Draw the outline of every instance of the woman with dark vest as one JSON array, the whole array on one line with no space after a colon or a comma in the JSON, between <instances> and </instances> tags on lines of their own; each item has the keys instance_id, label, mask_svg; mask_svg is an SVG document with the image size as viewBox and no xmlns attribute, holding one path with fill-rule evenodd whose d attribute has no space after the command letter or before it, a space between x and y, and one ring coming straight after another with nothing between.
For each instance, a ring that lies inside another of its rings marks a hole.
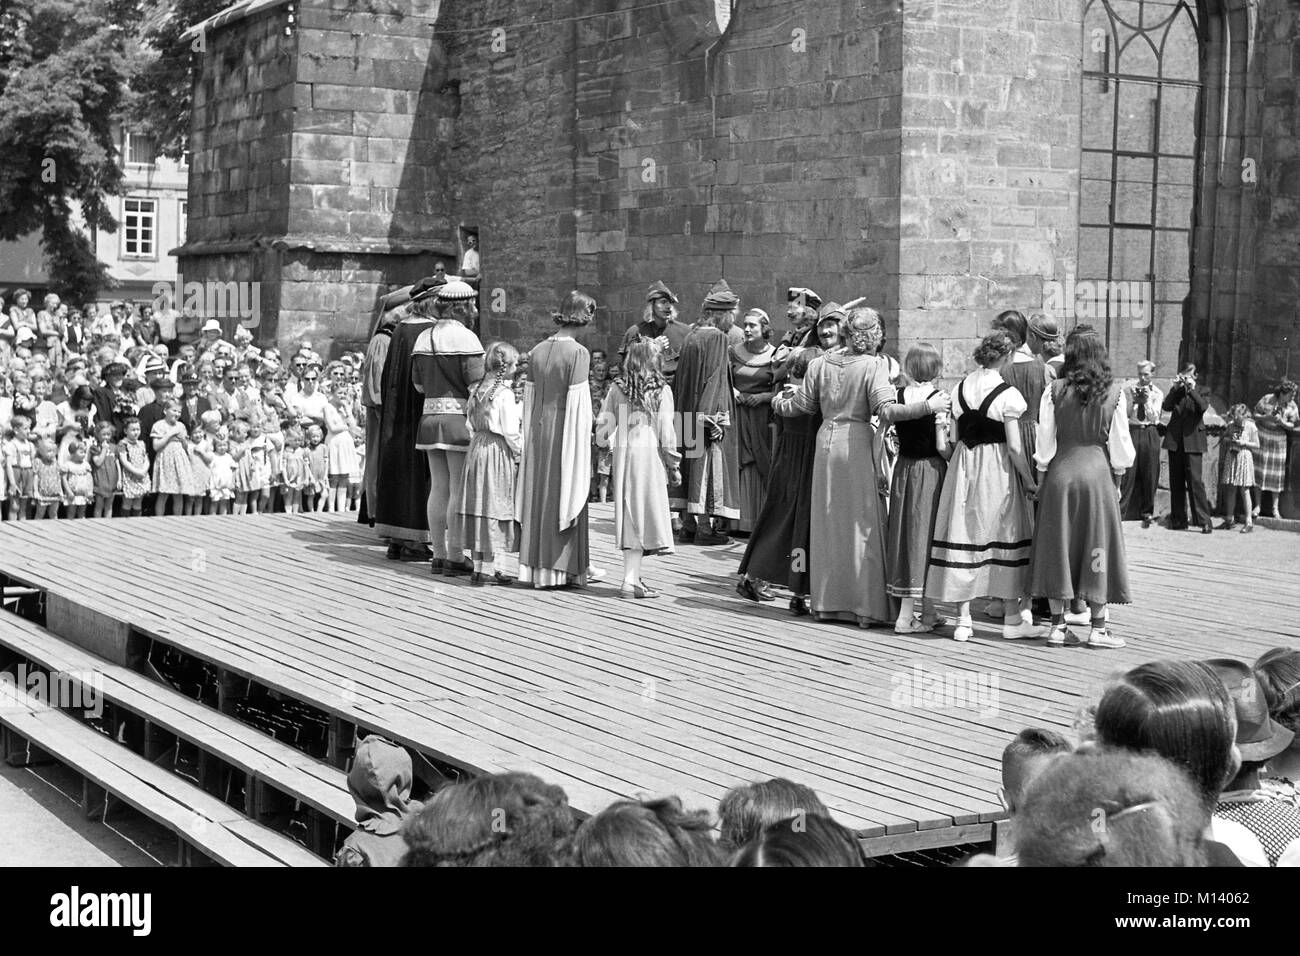
<instances>
[{"instance_id":1,"label":"woman with dark vest","mask_svg":"<svg viewBox=\"0 0 1300 956\"><path fill-rule=\"evenodd\" d=\"M928 632L946 622L935 613L932 603L926 598L919 613L914 605L923 598L930 550L944 478L952 448L948 440L948 416L947 412L895 423L899 450L892 476L886 547L889 594L901 600L894 631L904 634ZM941 393L931 383L942 371L942 359L933 345L921 342L906 354L903 369L907 383L897 388L897 401L900 405L927 400Z\"/></svg>"},{"instance_id":2,"label":"woman with dark vest","mask_svg":"<svg viewBox=\"0 0 1300 956\"><path fill-rule=\"evenodd\" d=\"M412 380L415 390L424 396L423 412L417 433L416 448L427 453L430 477L428 512L431 552L431 569L434 574L460 575L473 573L473 564L465 558L463 543L463 518L459 511L463 495L463 469L470 438L466 415L469 392L484 376L484 349L470 328L477 317L474 288L455 279L437 288L437 321L418 336L413 351Z\"/></svg>"},{"instance_id":3,"label":"woman with dark vest","mask_svg":"<svg viewBox=\"0 0 1300 956\"><path fill-rule=\"evenodd\" d=\"M952 392L952 418L948 437L956 443L944 484L936 522L925 594L934 600L959 604L959 617L953 638L964 642L974 635L969 602L985 594L1005 601L1003 637L1009 639L1042 637L1041 630L1033 626L1027 598L1029 552L1032 543L1033 515L1028 496L1036 487L1017 422L1027 407L1022 395L1002 379L1001 370L1010 360L1015 345L1007 332L994 331L983 339L973 355L978 365Z\"/></svg>"},{"instance_id":4,"label":"woman with dark vest","mask_svg":"<svg viewBox=\"0 0 1300 956\"><path fill-rule=\"evenodd\" d=\"M1030 564L1030 592L1050 600L1052 625L1047 644L1057 646L1080 642L1066 629L1066 601L1086 600L1091 612L1088 646L1098 648L1122 648L1125 640L1111 634L1106 625L1106 605L1129 602L1126 555L1119 510L1120 487L1125 470L1133 465L1135 457L1121 388L1112 380L1106 347L1096 332L1076 332L1067 337L1062 373L1041 400L1039 438L1036 461L1040 479L1039 507Z\"/></svg>"}]
</instances>

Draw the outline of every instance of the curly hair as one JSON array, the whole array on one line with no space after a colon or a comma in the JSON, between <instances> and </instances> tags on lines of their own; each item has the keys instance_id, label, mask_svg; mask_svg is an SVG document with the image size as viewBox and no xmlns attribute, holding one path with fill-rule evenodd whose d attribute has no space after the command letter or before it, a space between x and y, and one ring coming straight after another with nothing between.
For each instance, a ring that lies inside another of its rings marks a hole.
<instances>
[{"instance_id":1,"label":"curly hair","mask_svg":"<svg viewBox=\"0 0 1300 956\"><path fill-rule=\"evenodd\" d=\"M623 373L616 383L626 397L631 408L653 414L657 412L666 381L662 373L662 364L659 349L652 341L640 340L630 345L624 360Z\"/></svg>"},{"instance_id":2,"label":"curly hair","mask_svg":"<svg viewBox=\"0 0 1300 956\"><path fill-rule=\"evenodd\" d=\"M711 822L706 811L688 812L683 810L680 800L674 796L650 801L618 801L584 822L572 840L572 864L581 867L612 867L635 866L666 867L706 867L719 865L719 855L711 834Z\"/></svg>"},{"instance_id":3,"label":"curly hair","mask_svg":"<svg viewBox=\"0 0 1300 956\"><path fill-rule=\"evenodd\" d=\"M559 310L553 314L553 320L557 326L586 326L592 322L597 308L595 300L590 296L578 290L572 290L565 298L561 304Z\"/></svg>"},{"instance_id":4,"label":"curly hair","mask_svg":"<svg viewBox=\"0 0 1300 956\"><path fill-rule=\"evenodd\" d=\"M973 359L981 368L986 368L1011 354L1015 347L1012 337L1004 330L994 330L984 337L973 353Z\"/></svg>"},{"instance_id":5,"label":"curly hair","mask_svg":"<svg viewBox=\"0 0 1300 956\"><path fill-rule=\"evenodd\" d=\"M865 354L873 355L877 353L884 341L884 328L883 321L878 311L868 306L860 305L847 309L844 317L841 321L840 330L842 343L852 344L852 332L854 323L861 320L869 323L872 327L866 331L867 346Z\"/></svg>"},{"instance_id":6,"label":"curly hair","mask_svg":"<svg viewBox=\"0 0 1300 956\"><path fill-rule=\"evenodd\" d=\"M402 865L431 867L560 866L568 841L574 830L574 818L563 790L527 773L506 773L476 778L445 787L426 801L421 812L407 820L402 831L408 850Z\"/></svg>"},{"instance_id":7,"label":"curly hair","mask_svg":"<svg viewBox=\"0 0 1300 956\"><path fill-rule=\"evenodd\" d=\"M1187 777L1173 763L1154 755L1102 750L1098 752L1067 754L1053 761L1031 784L1016 821L1016 844L1020 866L1037 867L1205 866L1204 835L1210 816Z\"/></svg>"},{"instance_id":8,"label":"curly hair","mask_svg":"<svg viewBox=\"0 0 1300 956\"><path fill-rule=\"evenodd\" d=\"M1085 332L1082 325L1073 331L1065 343L1065 359L1060 375L1075 391L1083 405L1103 401L1111 388L1113 382L1107 349L1100 335L1090 329Z\"/></svg>"},{"instance_id":9,"label":"curly hair","mask_svg":"<svg viewBox=\"0 0 1300 956\"><path fill-rule=\"evenodd\" d=\"M1300 734L1300 650L1278 647L1266 652L1255 661L1252 669L1259 681L1272 719Z\"/></svg>"},{"instance_id":10,"label":"curly hair","mask_svg":"<svg viewBox=\"0 0 1300 956\"><path fill-rule=\"evenodd\" d=\"M1005 331L1011 336L1017 348L1026 343L1028 328L1028 321L1020 311L1012 309L1001 312L996 316L991 325L992 329Z\"/></svg>"},{"instance_id":11,"label":"curly hair","mask_svg":"<svg viewBox=\"0 0 1300 956\"><path fill-rule=\"evenodd\" d=\"M829 812L812 788L782 778L776 778L733 788L721 798L718 810L721 827L720 842L727 848L738 849L757 837L768 827L799 814L822 816L829 816Z\"/></svg>"}]
</instances>

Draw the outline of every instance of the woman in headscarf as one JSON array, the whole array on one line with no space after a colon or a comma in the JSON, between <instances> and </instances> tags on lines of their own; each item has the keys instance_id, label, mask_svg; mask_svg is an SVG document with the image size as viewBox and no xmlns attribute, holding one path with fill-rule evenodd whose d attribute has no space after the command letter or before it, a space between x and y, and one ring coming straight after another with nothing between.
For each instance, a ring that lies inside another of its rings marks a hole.
<instances>
[{"instance_id":1,"label":"woman in headscarf","mask_svg":"<svg viewBox=\"0 0 1300 956\"><path fill-rule=\"evenodd\" d=\"M411 758L405 749L376 735L370 735L358 745L347 783L356 804L357 829L347 838L335 857L336 867L398 867L408 851L401 833L402 823L422 809L421 804L410 799L414 776Z\"/></svg>"},{"instance_id":2,"label":"woman in headscarf","mask_svg":"<svg viewBox=\"0 0 1300 956\"><path fill-rule=\"evenodd\" d=\"M681 540L704 545L727 544L729 539L723 530L724 521L740 518L739 457L727 330L734 322L739 299L721 279L704 300L700 322L684 342L673 387L675 404L681 419L682 462L681 467L682 484L669 489L671 509L686 513Z\"/></svg>"},{"instance_id":3,"label":"woman in headscarf","mask_svg":"<svg viewBox=\"0 0 1300 956\"><path fill-rule=\"evenodd\" d=\"M849 620L865 627L894 620L890 599L886 592L884 476L873 450L875 436L870 417L877 415L882 426L946 410L950 400L943 394L905 405L898 404L887 364L876 353L883 334L883 323L876 310L860 305L848 309L845 324L845 351L816 357L798 391L790 387L773 399L774 410L783 417L820 412L824 421L819 430L813 472L813 502L810 539L811 607L818 620Z\"/></svg>"},{"instance_id":4,"label":"woman in headscarf","mask_svg":"<svg viewBox=\"0 0 1300 956\"><path fill-rule=\"evenodd\" d=\"M559 329L529 352L529 378L525 385L522 432L524 445L516 491L516 516L521 526L518 582L540 588L561 587L572 583L583 584L603 576L589 569L588 518L587 505L591 471L591 438L594 421L589 385L590 353L574 336L594 319L596 304L590 296L576 290L569 293L554 319Z\"/></svg>"}]
</instances>

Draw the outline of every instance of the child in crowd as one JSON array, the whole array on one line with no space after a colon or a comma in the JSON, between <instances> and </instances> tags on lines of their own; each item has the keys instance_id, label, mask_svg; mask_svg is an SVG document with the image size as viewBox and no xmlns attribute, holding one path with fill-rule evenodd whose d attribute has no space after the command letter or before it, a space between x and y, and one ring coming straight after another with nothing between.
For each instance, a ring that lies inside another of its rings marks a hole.
<instances>
[{"instance_id":1,"label":"child in crowd","mask_svg":"<svg viewBox=\"0 0 1300 956\"><path fill-rule=\"evenodd\" d=\"M203 515L210 482L210 461L212 453L211 441L202 421L195 422L190 432L189 451L192 480L191 493L186 495L184 502L184 515Z\"/></svg>"},{"instance_id":2,"label":"child in crowd","mask_svg":"<svg viewBox=\"0 0 1300 956\"><path fill-rule=\"evenodd\" d=\"M326 511L327 499L326 494L329 488L328 464L328 450L324 444L324 432L317 424L309 426L306 433L308 446L306 450L310 483L304 490L304 511Z\"/></svg>"},{"instance_id":3,"label":"child in crowd","mask_svg":"<svg viewBox=\"0 0 1300 956\"><path fill-rule=\"evenodd\" d=\"M948 460L952 453L946 412L895 424L899 453L891 480L887 535L888 594L901 600L894 632L905 634L928 632L945 623L934 611L933 601L924 595L930 545L934 535L934 525ZM942 360L935 346L922 342L908 351L904 364L907 385L896 389L898 403L924 401L939 393L932 382L942 369ZM915 608L918 598L923 602L920 612Z\"/></svg>"},{"instance_id":4,"label":"child in crowd","mask_svg":"<svg viewBox=\"0 0 1300 956\"><path fill-rule=\"evenodd\" d=\"M56 441L60 419L56 404L50 400L52 389L52 382L46 375L39 375L32 378L32 392L36 403L33 410L34 418L32 433L37 438L48 438Z\"/></svg>"},{"instance_id":5,"label":"child in crowd","mask_svg":"<svg viewBox=\"0 0 1300 956\"><path fill-rule=\"evenodd\" d=\"M63 496L62 480L57 459L57 446L52 438L41 437L35 442L36 455L33 465L33 498L35 505L34 518L39 519L58 518L59 507Z\"/></svg>"},{"instance_id":6,"label":"child in crowd","mask_svg":"<svg viewBox=\"0 0 1300 956\"><path fill-rule=\"evenodd\" d=\"M1220 528L1226 530L1235 527L1235 511L1239 494L1244 509L1245 521L1242 533L1251 533L1254 529L1252 510L1252 489L1255 483L1254 454L1260 447L1258 430L1249 407L1244 404L1236 404L1229 409L1227 417L1228 427L1224 437L1229 447L1225 461L1223 483L1227 488L1227 499L1224 510L1227 518Z\"/></svg>"},{"instance_id":7,"label":"child in crowd","mask_svg":"<svg viewBox=\"0 0 1300 956\"><path fill-rule=\"evenodd\" d=\"M12 438L4 445L4 465L10 504L9 520L23 520L27 518L29 506L33 496L35 448L30 439L31 419L24 414L14 414L11 420Z\"/></svg>"},{"instance_id":8,"label":"child in crowd","mask_svg":"<svg viewBox=\"0 0 1300 956\"><path fill-rule=\"evenodd\" d=\"M284 442L284 434L278 409L268 409L264 422L263 429L266 441L267 473L268 483L259 501L259 513L270 513L274 511L282 481Z\"/></svg>"},{"instance_id":9,"label":"child in crowd","mask_svg":"<svg viewBox=\"0 0 1300 956\"><path fill-rule=\"evenodd\" d=\"M209 482L209 494L211 501L212 513L218 515L230 515L232 502L236 496L235 483L236 463L230 452L230 444L228 439L219 435L213 438L213 455L210 463Z\"/></svg>"},{"instance_id":10,"label":"child in crowd","mask_svg":"<svg viewBox=\"0 0 1300 956\"><path fill-rule=\"evenodd\" d=\"M94 487L94 518L107 518L112 516L114 499L119 490L121 472L118 458L119 450L114 440L114 426L109 422L103 422L96 427L96 440L91 450L91 462L93 467Z\"/></svg>"},{"instance_id":11,"label":"child in crowd","mask_svg":"<svg viewBox=\"0 0 1300 956\"><path fill-rule=\"evenodd\" d=\"M358 510L362 486L364 479L365 457L366 453L364 431L364 425L358 421L362 433L353 440L356 454L356 466L349 476L348 493L348 510L353 511Z\"/></svg>"},{"instance_id":12,"label":"child in crowd","mask_svg":"<svg viewBox=\"0 0 1300 956\"><path fill-rule=\"evenodd\" d=\"M410 799L414 778L412 761L405 749L372 733L358 744L347 782L356 806L357 829L347 838L335 857L336 867L395 867L401 865L408 846L402 836L403 823L421 810L421 804Z\"/></svg>"},{"instance_id":13,"label":"child in crowd","mask_svg":"<svg viewBox=\"0 0 1300 956\"><path fill-rule=\"evenodd\" d=\"M292 424L284 432L285 447L281 461L282 493L286 512L292 514L301 513L304 490L310 484L310 466L304 447L304 432L300 425Z\"/></svg>"},{"instance_id":14,"label":"child in crowd","mask_svg":"<svg viewBox=\"0 0 1300 956\"><path fill-rule=\"evenodd\" d=\"M235 419L229 425L229 453L236 464L233 487L234 495L232 511L236 516L247 513L249 492L248 483L248 473L245 463L251 443L249 425L247 421L242 419Z\"/></svg>"},{"instance_id":15,"label":"child in crowd","mask_svg":"<svg viewBox=\"0 0 1300 956\"><path fill-rule=\"evenodd\" d=\"M247 423L248 435L244 456L240 462L237 487L246 493L246 513L252 514L263 513L269 503L270 483L269 443L262 429L260 420L252 420ZM236 513L241 513L237 498Z\"/></svg>"},{"instance_id":16,"label":"child in crowd","mask_svg":"<svg viewBox=\"0 0 1300 956\"><path fill-rule=\"evenodd\" d=\"M124 437L118 446L118 451L123 499L123 515L129 517L142 516L142 499L151 491L151 484L146 446L141 439L141 425L138 417L133 415L126 418L124 424Z\"/></svg>"},{"instance_id":17,"label":"child in crowd","mask_svg":"<svg viewBox=\"0 0 1300 956\"><path fill-rule=\"evenodd\" d=\"M509 585L513 580L495 568L496 553L513 549L516 538L514 516L515 462L522 449L521 412L509 387L518 363L518 351L507 342L495 342L488 348L484 362L486 374L470 394L467 404L467 420L472 435L465 459L461 513L464 517L464 548L471 553L473 564L470 585Z\"/></svg>"},{"instance_id":18,"label":"child in crowd","mask_svg":"<svg viewBox=\"0 0 1300 956\"><path fill-rule=\"evenodd\" d=\"M593 425L592 478L592 487L589 500L604 503L608 500L612 455L607 444L597 441ZM589 385L592 409L601 409L609 387L607 358L605 351L592 349L589 376Z\"/></svg>"},{"instance_id":19,"label":"child in crowd","mask_svg":"<svg viewBox=\"0 0 1300 956\"><path fill-rule=\"evenodd\" d=\"M84 518L87 506L94 498L94 478L91 465L87 460L87 444L79 438L68 447L68 458L60 468L63 498L63 502L67 509L67 516L71 518Z\"/></svg>"},{"instance_id":20,"label":"child in crowd","mask_svg":"<svg viewBox=\"0 0 1300 956\"><path fill-rule=\"evenodd\" d=\"M328 436L325 443L326 449L328 483L327 510L338 512L347 510L350 475L358 468L347 397L344 389L336 388L331 392L328 403L324 407Z\"/></svg>"},{"instance_id":21,"label":"child in crowd","mask_svg":"<svg viewBox=\"0 0 1300 956\"><path fill-rule=\"evenodd\" d=\"M155 453L154 477L154 489L156 493L155 514L164 517L168 512L169 499L173 516L184 514L184 497L195 493L193 473L191 468L187 428L179 420L182 405L174 399L167 399L163 404L163 419L153 425L151 439Z\"/></svg>"}]
</instances>

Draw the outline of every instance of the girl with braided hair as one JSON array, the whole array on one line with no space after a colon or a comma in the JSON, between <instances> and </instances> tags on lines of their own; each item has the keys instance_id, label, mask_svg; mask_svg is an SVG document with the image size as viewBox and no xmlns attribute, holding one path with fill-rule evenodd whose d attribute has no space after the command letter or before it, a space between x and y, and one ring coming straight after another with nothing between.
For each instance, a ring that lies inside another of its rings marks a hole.
<instances>
[{"instance_id":1,"label":"girl with braided hair","mask_svg":"<svg viewBox=\"0 0 1300 956\"><path fill-rule=\"evenodd\" d=\"M464 520L464 548L472 554L473 569L469 582L474 586L509 585L513 580L494 568L497 551L515 550L517 537L514 519L515 465L522 447L520 410L511 389L519 357L517 350L505 341L490 344L485 357L486 376L471 390L467 403L467 422L471 436L464 467L463 490L460 510Z\"/></svg>"}]
</instances>

